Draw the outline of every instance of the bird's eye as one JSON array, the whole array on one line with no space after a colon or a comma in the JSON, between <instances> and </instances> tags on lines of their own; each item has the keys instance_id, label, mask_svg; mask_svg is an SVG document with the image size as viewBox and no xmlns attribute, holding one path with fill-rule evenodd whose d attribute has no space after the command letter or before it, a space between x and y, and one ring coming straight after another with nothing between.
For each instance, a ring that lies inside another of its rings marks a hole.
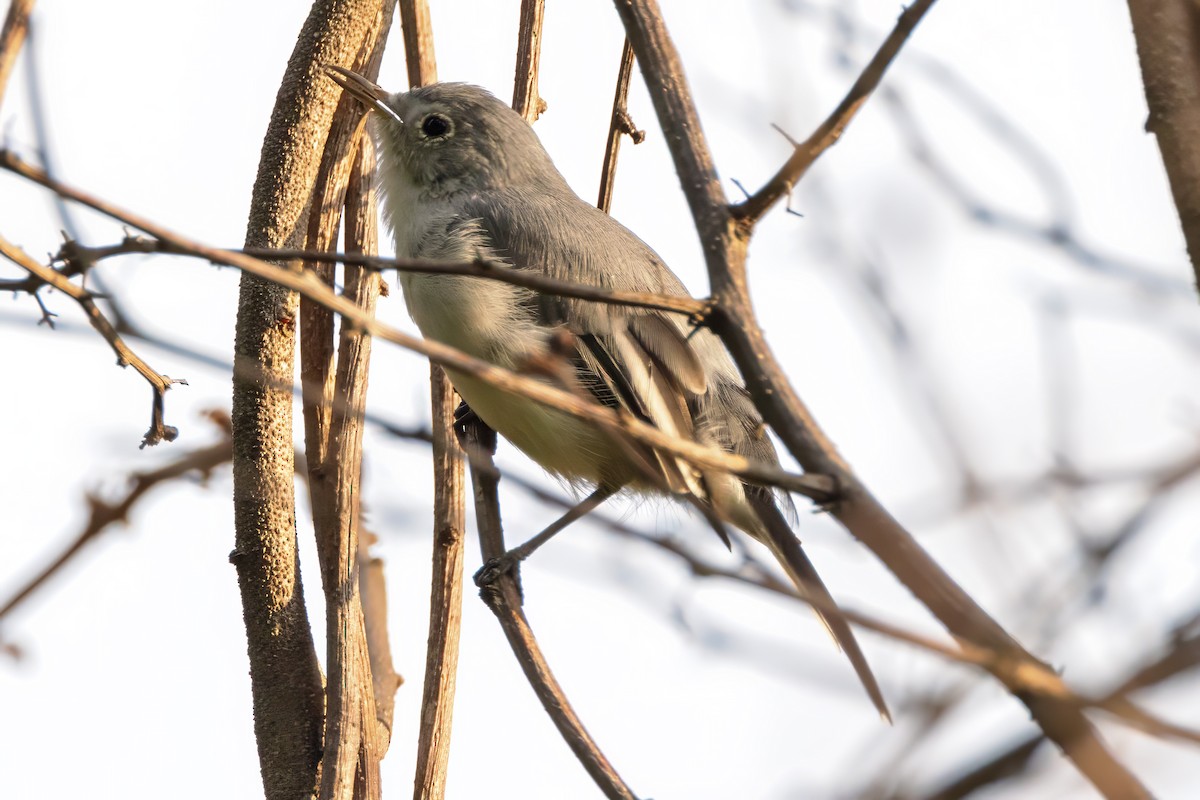
<instances>
[{"instance_id":1,"label":"bird's eye","mask_svg":"<svg viewBox=\"0 0 1200 800\"><path fill-rule=\"evenodd\" d=\"M450 129L450 122L444 117L437 114L432 114L424 118L421 124L421 129L425 136L430 137L437 137L445 135Z\"/></svg>"}]
</instances>

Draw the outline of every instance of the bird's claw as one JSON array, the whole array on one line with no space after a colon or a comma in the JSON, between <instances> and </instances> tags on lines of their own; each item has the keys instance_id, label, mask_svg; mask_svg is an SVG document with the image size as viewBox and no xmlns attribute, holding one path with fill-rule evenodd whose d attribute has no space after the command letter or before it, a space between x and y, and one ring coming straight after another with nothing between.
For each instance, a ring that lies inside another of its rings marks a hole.
<instances>
[{"instance_id":1,"label":"bird's claw","mask_svg":"<svg viewBox=\"0 0 1200 800\"><path fill-rule=\"evenodd\" d=\"M460 445L465 448L467 432L468 427L480 420L472 409L464 401L459 404L454 412L453 425L453 429Z\"/></svg>"},{"instance_id":2,"label":"bird's claw","mask_svg":"<svg viewBox=\"0 0 1200 800\"><path fill-rule=\"evenodd\" d=\"M503 575L515 574L520 561L507 553L498 557L490 558L474 573L473 580L477 587L482 589L494 585Z\"/></svg>"}]
</instances>

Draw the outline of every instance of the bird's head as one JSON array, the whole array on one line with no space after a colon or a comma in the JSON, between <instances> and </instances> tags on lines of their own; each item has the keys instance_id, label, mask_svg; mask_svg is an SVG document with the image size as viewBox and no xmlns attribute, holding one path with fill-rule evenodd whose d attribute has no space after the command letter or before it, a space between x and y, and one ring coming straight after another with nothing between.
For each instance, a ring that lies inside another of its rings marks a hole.
<instances>
[{"instance_id":1,"label":"bird's head","mask_svg":"<svg viewBox=\"0 0 1200 800\"><path fill-rule=\"evenodd\" d=\"M376 112L372 128L382 154L380 170L385 180L402 178L432 196L444 196L463 191L479 191L523 184L535 186L563 181L528 123L508 106L483 88L463 83L436 83L403 93L390 94L361 75L339 67L328 66L328 76Z\"/></svg>"}]
</instances>

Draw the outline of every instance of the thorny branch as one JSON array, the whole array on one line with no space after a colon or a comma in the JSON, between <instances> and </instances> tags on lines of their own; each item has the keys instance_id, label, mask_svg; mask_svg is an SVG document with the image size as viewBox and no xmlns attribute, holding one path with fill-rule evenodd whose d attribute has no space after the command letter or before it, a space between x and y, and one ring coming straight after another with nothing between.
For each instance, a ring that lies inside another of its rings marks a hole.
<instances>
[{"instance_id":1,"label":"thorny branch","mask_svg":"<svg viewBox=\"0 0 1200 800\"><path fill-rule=\"evenodd\" d=\"M910 35L933 4L934 0L918 0L903 11L895 27L837 107L806 140L796 145L792 156L760 190L732 208L732 215L747 229L752 228L757 222L778 200L789 194L807 171L825 151L834 145L879 84L888 68Z\"/></svg>"},{"instance_id":2,"label":"thorny branch","mask_svg":"<svg viewBox=\"0 0 1200 800\"><path fill-rule=\"evenodd\" d=\"M601 173L601 177L597 207L606 213L610 211L614 185L617 161L622 135L629 135L635 145L645 140L645 132L636 128L628 112L627 101L634 62L633 49L627 37L623 44L610 124Z\"/></svg>"},{"instance_id":3,"label":"thorny branch","mask_svg":"<svg viewBox=\"0 0 1200 800\"><path fill-rule=\"evenodd\" d=\"M737 216L725 200L676 51L654 0L615 0L640 63L703 244L715 301L714 327L734 357L760 410L795 458L809 471L837 476L842 495L832 514L854 535L872 550L910 591L960 640L985 647L1025 662L1051 680L1059 680L1049 668L1033 657L945 573L858 479L822 431L785 376L757 324L749 298L745 265L747 241L752 223L770 203L757 202ZM1025 693L1008 683L1012 675L996 670L992 673L1029 708L1038 725L1059 745L1085 777L1106 796L1117 798L1149 797L1147 790L1107 749L1081 710L1060 700ZM856 97L853 90L843 105L843 115L833 114L818 141L841 129L838 119L848 120L867 94ZM901 17L899 28L915 23L929 2L918 2ZM773 202L787 190L786 169L778 177L784 180L760 196ZM871 63L887 64L892 56L885 54ZM905 36L897 36L894 47L903 42ZM863 80L868 87L879 79ZM795 156L801 165L809 159Z\"/></svg>"},{"instance_id":4,"label":"thorny branch","mask_svg":"<svg viewBox=\"0 0 1200 800\"><path fill-rule=\"evenodd\" d=\"M86 497L90 513L87 522L77 536L53 561L27 582L0 606L0 621L54 576L58 571L81 551L87 543L115 524L128 522L130 513L139 500L154 488L192 473L206 479L220 466L229 462L232 451L228 417L218 411L208 415L223 435L215 444L182 454L172 462L153 470L132 473L129 480L129 488L120 499L109 501L91 493Z\"/></svg>"},{"instance_id":5,"label":"thorny branch","mask_svg":"<svg viewBox=\"0 0 1200 800\"><path fill-rule=\"evenodd\" d=\"M92 325L106 340L116 355L119 367L132 366L150 385L153 391L151 424L143 438L142 447L155 445L162 441L174 441L178 435L178 429L164 423L164 394L175 384L187 384L186 379L173 379L152 369L143 359L127 346L112 324L97 306L91 293L70 281L68 274L81 274L86 268L77 264L64 271L41 265L13 244L0 236L0 253L28 272L33 280L17 282L31 286L21 289L35 295L42 310L44 320L49 320L51 316L37 293L40 284L50 285L75 300L84 312ZM11 284L4 289L17 290Z\"/></svg>"},{"instance_id":6,"label":"thorny branch","mask_svg":"<svg viewBox=\"0 0 1200 800\"><path fill-rule=\"evenodd\" d=\"M688 460L699 467L726 471L762 485L776 486L824 503L836 496L839 487L821 474L799 475L670 435L629 415L620 415L544 383L469 356L456 349L434 341L418 339L363 314L355 306L333 292L312 274L281 268L236 252L211 248L174 233L138 215L119 209L47 176L6 150L0 150L0 168L6 169L166 242L172 248L255 275L308 298L318 300L352 324L373 335L424 355L437 363L456 369L526 398L547 404L597 424L616 435L627 436Z\"/></svg>"}]
</instances>

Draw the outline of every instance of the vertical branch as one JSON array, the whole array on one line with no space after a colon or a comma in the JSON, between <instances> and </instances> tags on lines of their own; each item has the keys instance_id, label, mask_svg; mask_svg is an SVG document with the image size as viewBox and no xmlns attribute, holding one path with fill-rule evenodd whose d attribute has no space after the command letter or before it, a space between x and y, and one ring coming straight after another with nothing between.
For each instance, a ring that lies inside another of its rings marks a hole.
<instances>
[{"instance_id":1,"label":"vertical branch","mask_svg":"<svg viewBox=\"0 0 1200 800\"><path fill-rule=\"evenodd\" d=\"M2 105L10 73L23 44L29 25L29 20L35 0L11 0L0 35L0 105Z\"/></svg>"},{"instance_id":2,"label":"vertical branch","mask_svg":"<svg viewBox=\"0 0 1200 800\"><path fill-rule=\"evenodd\" d=\"M1149 112L1145 128L1156 137L1198 285L1200 285L1200 152L1195 145L1200 139L1200 7L1192 0L1128 0Z\"/></svg>"},{"instance_id":3,"label":"vertical branch","mask_svg":"<svg viewBox=\"0 0 1200 800\"><path fill-rule=\"evenodd\" d=\"M297 300L294 293L247 274L241 281L236 331L232 419L235 545L230 557L237 570L247 634L257 746L267 800L290 800L315 794L321 757L324 704L321 678L303 597L297 549L293 474L292 397ZM306 228L305 219L338 92L319 72L322 63L348 64L378 22L381 0L317 0L307 18L290 59L265 138L247 226L246 246L276 247L300 244Z\"/></svg>"},{"instance_id":4,"label":"vertical branch","mask_svg":"<svg viewBox=\"0 0 1200 800\"><path fill-rule=\"evenodd\" d=\"M496 616L527 679L547 713L572 751L604 795L611 800L635 800L635 795L620 777L585 729L550 670L521 609L522 599L517 580L513 573L506 573L481 590L481 597ZM467 426L467 449L471 456L477 525L485 560L502 554L504 550L498 499L498 472L492 460L496 442L494 433L480 422Z\"/></svg>"},{"instance_id":5,"label":"vertical branch","mask_svg":"<svg viewBox=\"0 0 1200 800\"><path fill-rule=\"evenodd\" d=\"M414 798L434 800L445 795L461 626L465 529L465 477L460 451L451 426L455 405L455 394L442 369L435 365L431 371L431 388L435 419L433 431L433 455L435 475L435 522L429 632L427 647L425 683L423 689Z\"/></svg>"},{"instance_id":6,"label":"vertical branch","mask_svg":"<svg viewBox=\"0 0 1200 800\"><path fill-rule=\"evenodd\" d=\"M307 457L314 526L326 607L327 679L321 785L321 800L375 799L381 797L379 762L387 747L379 733L358 570L362 433L372 339L358 327L342 322L339 339L335 375L331 374L333 359L332 315L302 303L302 372L304 388ZM376 209L369 197L373 186L361 173L374 168L373 149L363 134L365 117L352 98L342 96L328 139L309 213L309 250L322 251L336 244L338 225L346 208L347 250L369 255L377 252ZM352 68L374 78L377 74L392 15L391 3L384 3L352 63ZM347 265L344 296L367 316L373 316L381 280L380 275ZM359 197L349 198L352 175Z\"/></svg>"},{"instance_id":7,"label":"vertical branch","mask_svg":"<svg viewBox=\"0 0 1200 800\"><path fill-rule=\"evenodd\" d=\"M628 113L627 104L628 93L634 61L633 48L627 36L624 41L614 98L609 130L602 169L597 207L606 213L610 211L618 155L622 134L630 135L636 145L644 141L644 132L636 129Z\"/></svg>"},{"instance_id":8,"label":"vertical branch","mask_svg":"<svg viewBox=\"0 0 1200 800\"><path fill-rule=\"evenodd\" d=\"M407 76L410 88L437 82L436 62L430 13L427 0L398 0L398 6L404 41Z\"/></svg>"},{"instance_id":9,"label":"vertical branch","mask_svg":"<svg viewBox=\"0 0 1200 800\"><path fill-rule=\"evenodd\" d=\"M1031 655L974 601L933 559L864 486L811 415L778 365L754 316L746 281L745 259L750 227L738 227L724 198L676 50L654 0L615 0L645 77L704 247L716 307L709 321L730 350L761 413L807 472L833 477L841 492L830 510L844 527L868 547L954 636L998 653L997 663L987 667L1030 710L1032 717L1093 785L1108 798L1148 798L1146 788L1107 749L1081 709L1055 698L1027 694L1010 677L1014 670L1028 669L1057 680L1051 669ZM901 25L913 20L902 15ZM929 2L914 4L927 9Z\"/></svg>"},{"instance_id":10,"label":"vertical branch","mask_svg":"<svg viewBox=\"0 0 1200 800\"><path fill-rule=\"evenodd\" d=\"M430 614L413 797L419 800L440 800L445 794L452 727L461 621L463 557L465 534L465 469L452 424L456 405L455 392L441 367L431 362L430 369L434 491L434 522ZM400 17L405 36L407 74L410 87L436 82L436 62L430 16L426 0L400 0Z\"/></svg>"},{"instance_id":11,"label":"vertical branch","mask_svg":"<svg viewBox=\"0 0 1200 800\"><path fill-rule=\"evenodd\" d=\"M358 562L363 414L365 407L372 338L358 328L342 322L338 352L335 401L325 461L316 472L313 491L334 513L318 531L318 552L321 558L327 610L328 672L325 748L322 778L322 798L379 798L379 762L387 746L377 730L377 712L359 583ZM379 273L347 266L344 296L367 314L373 315L380 284ZM357 239L348 248L371 255L376 251L374 205L369 202L356 207L372 216L347 217L347 228ZM362 137L358 170L373 169L373 151Z\"/></svg>"},{"instance_id":12,"label":"vertical branch","mask_svg":"<svg viewBox=\"0 0 1200 800\"><path fill-rule=\"evenodd\" d=\"M523 601L517 572L514 568L481 588L480 597L496 617L530 685L563 738L605 796L611 800L633 800L634 796L585 729L550 670L521 608ZM479 419L465 426L466 449L470 457L476 516L482 554L485 561L501 556L505 551L498 495L499 473L493 462L497 434ZM522 5L522 19L519 37L513 108L532 124L538 115L537 76L541 38L542 2L526 0Z\"/></svg>"},{"instance_id":13,"label":"vertical branch","mask_svg":"<svg viewBox=\"0 0 1200 800\"><path fill-rule=\"evenodd\" d=\"M522 0L520 15L517 56L515 69L513 107L519 113L530 123L534 122L545 108L545 102L539 97L538 84L541 42L544 12L544 0Z\"/></svg>"},{"instance_id":14,"label":"vertical branch","mask_svg":"<svg viewBox=\"0 0 1200 800\"><path fill-rule=\"evenodd\" d=\"M392 731L395 692L403 681L394 671L387 625L387 606L386 587L382 560L370 558L368 547L371 537L364 537L361 525L361 502L355 498L352 510L358 537L357 557L359 586L376 719L364 719L364 753L370 753L377 763L387 752ZM346 196L346 250L354 254L374 254L378 252L378 217L375 187L375 166L374 145L369 136L362 136L357 158L351 173ZM384 284L378 272L347 265L345 273L345 297L371 313ZM370 337L360 344L361 333L344 323L341 335L343 349L353 345L370 347ZM377 75L379 66L374 63L369 74ZM376 52L377 59L383 51L381 46Z\"/></svg>"}]
</instances>

